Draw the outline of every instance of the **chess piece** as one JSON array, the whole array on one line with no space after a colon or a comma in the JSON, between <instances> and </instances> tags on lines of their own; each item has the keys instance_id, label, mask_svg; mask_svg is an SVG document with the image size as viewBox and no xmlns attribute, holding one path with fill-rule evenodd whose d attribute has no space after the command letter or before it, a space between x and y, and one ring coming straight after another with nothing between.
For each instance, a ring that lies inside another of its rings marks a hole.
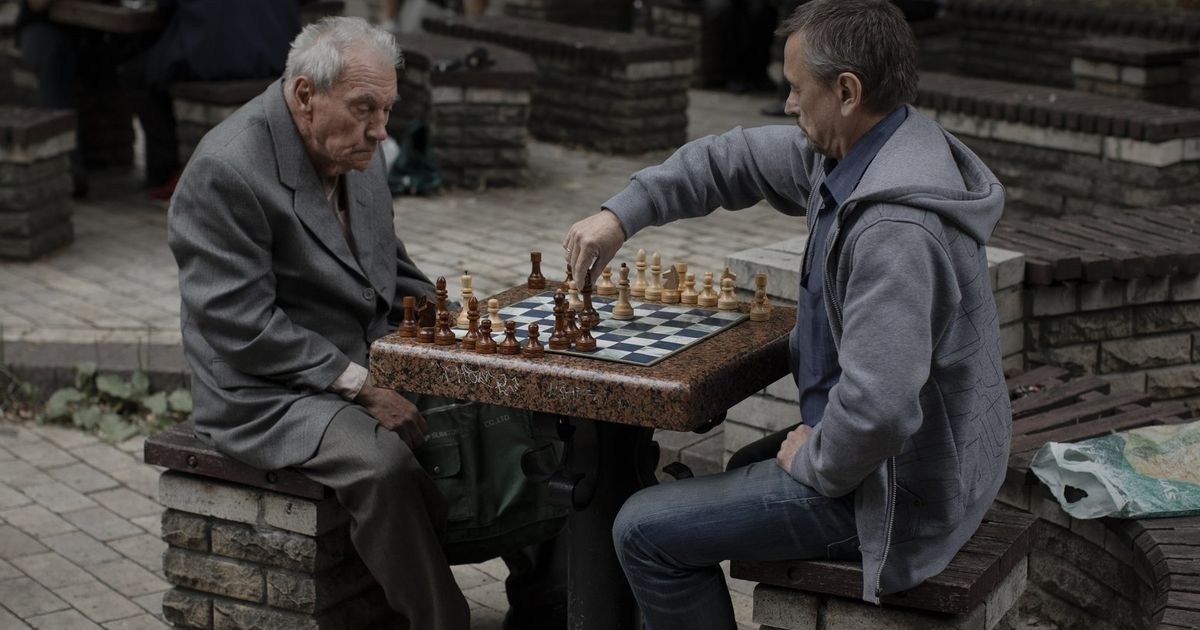
<instances>
[{"instance_id":1,"label":"chess piece","mask_svg":"<svg viewBox=\"0 0 1200 630\"><path fill-rule=\"evenodd\" d=\"M503 326L504 324L503 320L499 317L499 301L495 297L488 300L488 319L491 320L493 327L499 328Z\"/></svg>"},{"instance_id":2,"label":"chess piece","mask_svg":"<svg viewBox=\"0 0 1200 630\"><path fill-rule=\"evenodd\" d=\"M543 344L539 340L539 327L537 323L530 323L528 327L528 337L526 342L521 348L521 354L526 357L531 358L541 358L545 353Z\"/></svg>"},{"instance_id":3,"label":"chess piece","mask_svg":"<svg viewBox=\"0 0 1200 630\"><path fill-rule=\"evenodd\" d=\"M685 287L681 293L681 303L687 305L698 305L698 294L695 290L695 276L691 273L686 273Z\"/></svg>"},{"instance_id":4,"label":"chess piece","mask_svg":"<svg viewBox=\"0 0 1200 630\"><path fill-rule=\"evenodd\" d=\"M479 321L478 300L473 295L467 304L464 309L468 317L468 322L467 331L462 340L462 348L465 350L474 350L479 339L478 328Z\"/></svg>"},{"instance_id":5,"label":"chess piece","mask_svg":"<svg viewBox=\"0 0 1200 630\"><path fill-rule=\"evenodd\" d=\"M435 290L436 303L435 320L441 312L446 310L446 304L447 292L446 285L447 285L445 277L439 276L436 281Z\"/></svg>"},{"instance_id":6,"label":"chess piece","mask_svg":"<svg viewBox=\"0 0 1200 630\"><path fill-rule=\"evenodd\" d=\"M566 350L570 348L571 340L567 333L566 316L567 308L565 295L561 292L556 292L554 300L555 304L553 310L555 317L555 324L548 342L550 350Z\"/></svg>"},{"instance_id":7,"label":"chess piece","mask_svg":"<svg viewBox=\"0 0 1200 630\"><path fill-rule=\"evenodd\" d=\"M662 295L662 301L667 304L676 304L681 302L681 287L686 271L686 263L677 260L664 276Z\"/></svg>"},{"instance_id":8,"label":"chess piece","mask_svg":"<svg viewBox=\"0 0 1200 630\"><path fill-rule=\"evenodd\" d=\"M721 279L722 283L724 279L728 278L732 280L736 283L737 276L731 269L730 267L726 266L721 274L720 280Z\"/></svg>"},{"instance_id":9,"label":"chess piece","mask_svg":"<svg viewBox=\"0 0 1200 630\"><path fill-rule=\"evenodd\" d=\"M661 301L663 291L661 283L661 260L659 252L652 253L650 271L650 284L645 290L644 296L646 301L655 302Z\"/></svg>"},{"instance_id":10,"label":"chess piece","mask_svg":"<svg viewBox=\"0 0 1200 630\"><path fill-rule=\"evenodd\" d=\"M571 343L575 343L579 334L579 329L576 324L576 311L568 307L565 314L567 326L566 332Z\"/></svg>"},{"instance_id":11,"label":"chess piece","mask_svg":"<svg viewBox=\"0 0 1200 630\"><path fill-rule=\"evenodd\" d=\"M461 301L462 307L453 326L460 328L466 328L469 324L468 320L467 305L473 298L472 277L468 271L464 271L461 280Z\"/></svg>"},{"instance_id":12,"label":"chess piece","mask_svg":"<svg viewBox=\"0 0 1200 630\"><path fill-rule=\"evenodd\" d=\"M719 295L714 291L713 284L713 272L705 272L703 278L702 289L697 298L697 304L702 307L710 308L718 306Z\"/></svg>"},{"instance_id":13,"label":"chess piece","mask_svg":"<svg viewBox=\"0 0 1200 630\"><path fill-rule=\"evenodd\" d=\"M455 344L457 340L455 333L451 329L451 315L446 311L442 311L439 315L439 321L434 340L435 345L442 346L451 346Z\"/></svg>"},{"instance_id":14,"label":"chess piece","mask_svg":"<svg viewBox=\"0 0 1200 630\"><path fill-rule=\"evenodd\" d=\"M766 298L764 289L757 289L751 301L749 313L749 317L751 321L758 322L768 321L770 317L770 310L765 304Z\"/></svg>"},{"instance_id":15,"label":"chess piece","mask_svg":"<svg viewBox=\"0 0 1200 630\"><path fill-rule=\"evenodd\" d=\"M612 318L616 320L625 321L634 319L634 310L629 300L630 288L630 284L628 278L628 268L623 262L620 271L620 279L618 285L618 297L612 308Z\"/></svg>"},{"instance_id":16,"label":"chess piece","mask_svg":"<svg viewBox=\"0 0 1200 630\"><path fill-rule=\"evenodd\" d=\"M499 344L497 349L500 355L513 355L520 354L521 348L515 334L516 328L516 321L509 320L504 324L505 330L505 338Z\"/></svg>"},{"instance_id":17,"label":"chess piece","mask_svg":"<svg viewBox=\"0 0 1200 630\"><path fill-rule=\"evenodd\" d=\"M527 289L538 290L545 289L546 285L546 278L543 276L540 268L542 255L537 251L530 252L531 266L531 272L527 279Z\"/></svg>"},{"instance_id":18,"label":"chess piece","mask_svg":"<svg viewBox=\"0 0 1200 630\"><path fill-rule=\"evenodd\" d=\"M418 326L417 341L421 343L434 343L436 320L436 308L434 304L430 302L426 296L422 296L417 307L417 320Z\"/></svg>"},{"instance_id":19,"label":"chess piece","mask_svg":"<svg viewBox=\"0 0 1200 630\"><path fill-rule=\"evenodd\" d=\"M596 350L597 346L596 341L591 335L591 321L585 320L580 323L579 334L575 341L575 350L582 352L590 352Z\"/></svg>"},{"instance_id":20,"label":"chess piece","mask_svg":"<svg viewBox=\"0 0 1200 630\"><path fill-rule=\"evenodd\" d=\"M772 306L769 298L766 292L768 279L767 274L763 272L758 272L755 277L756 293L761 290L762 294L761 306L768 314L771 312Z\"/></svg>"},{"instance_id":21,"label":"chess piece","mask_svg":"<svg viewBox=\"0 0 1200 630\"><path fill-rule=\"evenodd\" d=\"M413 296L404 296L402 301L403 307L403 318L397 330L397 335L402 338L416 338L418 330L416 318L416 298Z\"/></svg>"},{"instance_id":22,"label":"chess piece","mask_svg":"<svg viewBox=\"0 0 1200 630\"><path fill-rule=\"evenodd\" d=\"M647 286L646 279L646 256L644 248L638 250L635 266L637 273L635 280L631 286L631 295L634 297L644 298Z\"/></svg>"},{"instance_id":23,"label":"chess piece","mask_svg":"<svg viewBox=\"0 0 1200 630\"><path fill-rule=\"evenodd\" d=\"M577 286L574 280L568 281L568 304L570 309L581 315L583 310L583 303Z\"/></svg>"},{"instance_id":24,"label":"chess piece","mask_svg":"<svg viewBox=\"0 0 1200 630\"><path fill-rule=\"evenodd\" d=\"M566 276L564 280L564 284L569 288L571 284L574 280L573 269L569 263L566 267Z\"/></svg>"},{"instance_id":25,"label":"chess piece","mask_svg":"<svg viewBox=\"0 0 1200 630\"><path fill-rule=\"evenodd\" d=\"M582 292L582 310L580 313L580 319L587 318L591 327L595 327L600 321L599 314L594 307L592 301L592 294L593 290L589 276L585 280L584 286Z\"/></svg>"},{"instance_id":26,"label":"chess piece","mask_svg":"<svg viewBox=\"0 0 1200 630\"><path fill-rule=\"evenodd\" d=\"M475 350L478 354L495 354L497 351L497 345L492 337L491 330L492 324L491 320L485 318L480 322L479 329L479 338L476 343Z\"/></svg>"},{"instance_id":27,"label":"chess piece","mask_svg":"<svg viewBox=\"0 0 1200 630\"><path fill-rule=\"evenodd\" d=\"M607 266L602 270L601 279L595 286L596 294L602 296L612 296L617 294L617 287L613 282L611 278L612 274L611 266Z\"/></svg>"},{"instance_id":28,"label":"chess piece","mask_svg":"<svg viewBox=\"0 0 1200 630\"><path fill-rule=\"evenodd\" d=\"M738 310L738 301L734 291L734 280L728 277L722 278L721 291L718 301L717 307L721 310Z\"/></svg>"}]
</instances>

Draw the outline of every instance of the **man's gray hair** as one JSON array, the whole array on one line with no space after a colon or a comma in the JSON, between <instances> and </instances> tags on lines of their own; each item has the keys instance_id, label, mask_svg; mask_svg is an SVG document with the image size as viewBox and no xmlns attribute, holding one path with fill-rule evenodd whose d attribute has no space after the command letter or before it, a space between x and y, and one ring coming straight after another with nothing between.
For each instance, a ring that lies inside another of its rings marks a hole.
<instances>
[{"instance_id":1,"label":"man's gray hair","mask_svg":"<svg viewBox=\"0 0 1200 630\"><path fill-rule=\"evenodd\" d=\"M291 43L284 72L285 82L290 85L297 77L304 76L311 80L317 92L328 92L342 71L346 54L351 50L362 48L390 61L394 67L403 68L403 58L393 35L385 30L371 25L361 18L334 16L324 18L305 27Z\"/></svg>"},{"instance_id":2,"label":"man's gray hair","mask_svg":"<svg viewBox=\"0 0 1200 630\"><path fill-rule=\"evenodd\" d=\"M863 107L873 113L886 114L899 105L914 102L918 92L917 53L915 38L900 9L887 0L813 0L802 5L782 23L776 34L785 38L801 32L804 42L805 64L814 77L826 84L831 84L840 73L849 72L857 76L863 85Z\"/></svg>"}]
</instances>

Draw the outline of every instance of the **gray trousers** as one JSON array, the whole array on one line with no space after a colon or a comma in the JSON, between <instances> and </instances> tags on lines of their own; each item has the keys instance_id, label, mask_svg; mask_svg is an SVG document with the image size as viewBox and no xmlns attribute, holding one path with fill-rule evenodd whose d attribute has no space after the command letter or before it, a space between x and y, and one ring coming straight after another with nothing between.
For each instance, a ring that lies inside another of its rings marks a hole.
<instances>
[{"instance_id":1,"label":"gray trousers","mask_svg":"<svg viewBox=\"0 0 1200 630\"><path fill-rule=\"evenodd\" d=\"M406 444L394 433L384 428L361 406L351 404L334 417L324 435L316 454L297 468L308 477L333 489L338 500L352 515L351 536L355 548L385 592L390 606L407 618L412 630L467 630L469 626L469 607L455 581L439 542L438 531L444 527L447 507L444 499Z\"/></svg>"}]
</instances>

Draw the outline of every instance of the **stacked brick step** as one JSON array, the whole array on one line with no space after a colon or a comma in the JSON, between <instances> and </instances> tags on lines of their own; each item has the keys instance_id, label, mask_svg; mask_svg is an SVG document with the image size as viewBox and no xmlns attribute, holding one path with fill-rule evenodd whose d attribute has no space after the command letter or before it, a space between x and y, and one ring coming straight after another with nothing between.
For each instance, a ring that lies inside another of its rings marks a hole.
<instances>
[{"instance_id":1,"label":"stacked brick step","mask_svg":"<svg viewBox=\"0 0 1200 630\"><path fill-rule=\"evenodd\" d=\"M527 125L533 88L536 82L536 69L528 55L487 43L432 34L396 33L397 40L404 52L406 65L398 84L402 109L389 123L389 135L399 138L413 119L424 119L430 124L430 143L435 161L448 185L475 188L524 183L528 177ZM468 67L467 56L480 48L486 48L488 62L476 67ZM403 103L406 96L412 99L411 105Z\"/></svg>"},{"instance_id":2,"label":"stacked brick step","mask_svg":"<svg viewBox=\"0 0 1200 630\"><path fill-rule=\"evenodd\" d=\"M1113 36L1088 38L1080 41L1075 45L1071 68L1076 89L1106 95L1174 105L1185 105L1189 98L1189 78L1185 70L1185 63L1200 56L1200 50L1195 45L1160 41L1142 38Z\"/></svg>"},{"instance_id":3,"label":"stacked brick step","mask_svg":"<svg viewBox=\"0 0 1200 630\"><path fill-rule=\"evenodd\" d=\"M692 71L692 46L685 42L595 30L503 16L491 16L473 19L450 18L426 21L426 29L441 34L490 42L530 54L537 65L537 85L533 96L529 127L534 136L549 141L581 145L598 151L625 154L678 147L686 140L688 89Z\"/></svg>"},{"instance_id":4,"label":"stacked brick step","mask_svg":"<svg viewBox=\"0 0 1200 630\"><path fill-rule=\"evenodd\" d=\"M224 628L300 629L329 630L395 627L400 621L388 606L383 593L353 549L349 535L349 515L324 488L293 471L260 471L226 458L194 438L190 423L171 428L146 441L145 462L169 468L160 478L160 501L165 508L161 533L168 547L164 555L164 574L174 587L164 595L163 608L165 618L175 626L205 630Z\"/></svg>"},{"instance_id":5,"label":"stacked brick step","mask_svg":"<svg viewBox=\"0 0 1200 630\"><path fill-rule=\"evenodd\" d=\"M263 92L274 79L250 79L230 81L180 82L172 84L170 91L172 97L178 144L178 155L181 164L185 164L205 134L247 102Z\"/></svg>"},{"instance_id":6,"label":"stacked brick step","mask_svg":"<svg viewBox=\"0 0 1200 630\"><path fill-rule=\"evenodd\" d=\"M38 85L36 75L18 52L0 47L0 96L0 105L36 106L38 98Z\"/></svg>"},{"instance_id":7,"label":"stacked brick step","mask_svg":"<svg viewBox=\"0 0 1200 630\"><path fill-rule=\"evenodd\" d=\"M1024 213L1057 215L1085 213L1104 207L1135 208L1194 202L1200 194L1200 111L1078 91L932 73L923 73L917 106L978 153L1006 186L1008 209Z\"/></svg>"},{"instance_id":8,"label":"stacked brick step","mask_svg":"<svg viewBox=\"0 0 1200 630\"><path fill-rule=\"evenodd\" d=\"M506 0L503 4L503 11L506 16L545 21L561 24L583 26L614 31L628 31L632 22L633 3L626 0Z\"/></svg>"},{"instance_id":9,"label":"stacked brick step","mask_svg":"<svg viewBox=\"0 0 1200 630\"><path fill-rule=\"evenodd\" d=\"M0 106L0 257L31 260L73 241L70 164L68 155L75 148L75 116L70 112L41 110L11 106Z\"/></svg>"}]
</instances>

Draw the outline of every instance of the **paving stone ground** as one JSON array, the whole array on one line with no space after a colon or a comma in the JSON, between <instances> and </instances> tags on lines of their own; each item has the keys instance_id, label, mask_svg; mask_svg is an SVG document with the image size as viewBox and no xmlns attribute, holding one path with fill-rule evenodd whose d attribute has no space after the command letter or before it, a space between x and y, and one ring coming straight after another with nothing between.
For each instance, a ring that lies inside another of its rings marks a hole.
<instances>
[{"instance_id":1,"label":"paving stone ground","mask_svg":"<svg viewBox=\"0 0 1200 630\"><path fill-rule=\"evenodd\" d=\"M160 508L156 501L158 470L141 462L141 438L113 447L72 429L10 423L0 424L0 628L161 628L161 595L168 587L161 569ZM0 364L69 370L80 360L96 361L102 369L180 370L177 274L165 241L165 206L145 201L128 174L96 176L92 198L77 205L75 243L65 250L35 263L0 263ZM559 275L561 240L569 226L621 189L633 171L662 160L668 153L619 158L535 141L529 149L534 182L527 188L452 192L425 198L399 198L396 203L396 228L416 262L432 277L446 275L454 288L463 269L473 272L476 292L484 296L524 281L530 249L545 251L547 275ZM687 259L695 271L720 269L727 254L803 234L803 222L760 206L647 230L631 239L617 259L630 261L638 248L661 251L664 260ZM780 122L756 114L765 99L694 91L689 111L691 137L723 131L737 124L749 126ZM503 562L456 567L454 573L473 606L473 629L498 629L505 608ZM663 435L664 451L701 469L720 464L709 453L718 436ZM740 625L750 628L750 584L734 580L730 584Z\"/></svg>"}]
</instances>

